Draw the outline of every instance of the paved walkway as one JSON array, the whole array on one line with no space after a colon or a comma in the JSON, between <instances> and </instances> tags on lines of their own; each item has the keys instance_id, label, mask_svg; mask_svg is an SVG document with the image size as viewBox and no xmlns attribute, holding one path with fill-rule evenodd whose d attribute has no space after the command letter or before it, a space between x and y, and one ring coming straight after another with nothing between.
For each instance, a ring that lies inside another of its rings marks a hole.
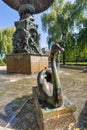
<instances>
[{"instance_id":1,"label":"paved walkway","mask_svg":"<svg viewBox=\"0 0 87 130\"><path fill-rule=\"evenodd\" d=\"M24 103L29 97L32 93L32 86L36 86L37 84L37 74L33 75L12 74L8 75L6 73L6 67L0 67L0 125L4 127L6 126L11 119L17 112ZM82 70L67 69L63 69L62 67L59 74L63 91L64 95L66 95L70 101L71 101L76 105L77 109L75 116L77 120L79 126L83 128L84 127L87 128L87 73L83 73ZM27 120L27 115L25 120L21 119L23 120L18 124L16 126L20 125L19 126L21 130L25 130L22 125L25 121L28 122L29 120L28 118ZM28 130L30 128L28 126L28 129L26 124L23 126L26 126L26 130ZM19 119L21 117L20 115ZM83 130L85 129L81 129ZM31 125L30 126L31 128ZM22 129L21 127L22 126Z\"/></svg>"}]
</instances>

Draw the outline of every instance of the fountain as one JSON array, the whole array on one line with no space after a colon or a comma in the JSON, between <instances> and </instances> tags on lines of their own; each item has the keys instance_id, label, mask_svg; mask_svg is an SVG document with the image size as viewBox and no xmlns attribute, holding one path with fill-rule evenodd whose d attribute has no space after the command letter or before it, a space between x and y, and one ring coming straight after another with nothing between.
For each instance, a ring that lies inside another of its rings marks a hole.
<instances>
[{"instance_id":1,"label":"fountain","mask_svg":"<svg viewBox=\"0 0 87 130\"><path fill-rule=\"evenodd\" d=\"M13 50L12 54L8 55L7 56L7 72L9 73L13 72L20 73L25 73L32 74L41 70L45 68L48 68L48 58L47 56L43 56L40 45L39 41L40 39L40 35L39 35L37 30L39 25L35 24L33 14L36 14L41 12L45 10L50 6L51 6L54 0L47 1L47 0L14 0L2 0L11 7L19 12L20 20L16 22L15 23L16 30L13 36ZM40 63L39 61L41 61L41 65ZM25 65L26 63L26 67Z\"/></svg>"},{"instance_id":2,"label":"fountain","mask_svg":"<svg viewBox=\"0 0 87 130\"><path fill-rule=\"evenodd\" d=\"M40 36L38 33L37 28L38 30L38 24L37 26L34 22L34 19L33 14L36 14L41 12L47 9L53 2L53 0L50 0L49 2L45 0L46 1L38 0L14 0L16 1L12 0L2 0L11 7L19 12L20 20L16 22L15 23L16 30L13 36L13 52L14 54L21 53L35 54L42 55L41 50L39 42Z\"/></svg>"}]
</instances>

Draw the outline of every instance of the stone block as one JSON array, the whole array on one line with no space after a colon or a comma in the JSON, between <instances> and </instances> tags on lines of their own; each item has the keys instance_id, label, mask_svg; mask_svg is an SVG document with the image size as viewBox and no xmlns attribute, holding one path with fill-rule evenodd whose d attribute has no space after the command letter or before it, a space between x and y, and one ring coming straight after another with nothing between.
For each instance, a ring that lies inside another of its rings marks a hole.
<instances>
[{"instance_id":1,"label":"stone block","mask_svg":"<svg viewBox=\"0 0 87 130\"><path fill-rule=\"evenodd\" d=\"M45 104L46 105L41 104L38 99L37 91L37 87L34 87L33 90L34 101L36 116L37 121L39 128L39 130L74 130L74 129L76 125L76 121L73 113L77 110L76 109L75 105L71 104L69 106L68 102L64 101L66 102L66 104L59 108L49 108L49 106Z\"/></svg>"},{"instance_id":2,"label":"stone block","mask_svg":"<svg viewBox=\"0 0 87 130\"><path fill-rule=\"evenodd\" d=\"M22 73L29 74L33 74L37 72L38 72L43 69L48 68L48 57L43 55L39 55L25 54L10 54L12 55L7 55L7 73Z\"/></svg>"}]
</instances>

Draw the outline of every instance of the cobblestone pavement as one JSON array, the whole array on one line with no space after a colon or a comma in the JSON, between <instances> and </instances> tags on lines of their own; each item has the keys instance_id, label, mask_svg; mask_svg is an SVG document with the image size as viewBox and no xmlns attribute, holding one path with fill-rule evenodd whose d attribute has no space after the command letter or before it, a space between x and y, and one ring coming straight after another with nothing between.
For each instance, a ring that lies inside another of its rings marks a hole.
<instances>
[{"instance_id":1,"label":"cobblestone pavement","mask_svg":"<svg viewBox=\"0 0 87 130\"><path fill-rule=\"evenodd\" d=\"M2 69L0 71L0 125L4 127L6 126L12 117L16 114L19 109L23 104L30 96L32 93L32 86L36 86L37 84L37 74L31 75L13 74L8 75L6 74L6 70ZM62 69L64 68L60 69L59 73L61 84L63 90L63 94L68 97L68 99L76 105L77 109L77 110L75 113L75 118L76 116L78 126L79 126L84 130L83 127L87 128L87 73L83 73L83 71L82 70L66 69ZM29 121L26 116L26 122ZM25 130L22 125L22 127L21 130ZM20 121L19 126L20 127L21 127L21 123ZM26 129L26 130L27 130L27 127L25 123ZM22 115L20 114L21 116L19 117L22 117ZM17 127L18 125L18 124L16 125ZM33 128L31 129L33 130ZM32 104L31 105L32 107ZM33 117L32 118L33 120ZM23 120L22 121L23 123Z\"/></svg>"}]
</instances>

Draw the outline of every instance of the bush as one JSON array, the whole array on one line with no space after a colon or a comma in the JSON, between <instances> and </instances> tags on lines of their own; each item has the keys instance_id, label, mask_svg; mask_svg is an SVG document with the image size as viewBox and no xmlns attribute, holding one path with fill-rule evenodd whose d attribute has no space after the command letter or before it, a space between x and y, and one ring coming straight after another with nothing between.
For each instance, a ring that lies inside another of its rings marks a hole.
<instances>
[{"instance_id":1,"label":"bush","mask_svg":"<svg viewBox=\"0 0 87 130\"><path fill-rule=\"evenodd\" d=\"M5 61L4 63L3 59L0 59L0 66L1 66L5 65Z\"/></svg>"}]
</instances>

